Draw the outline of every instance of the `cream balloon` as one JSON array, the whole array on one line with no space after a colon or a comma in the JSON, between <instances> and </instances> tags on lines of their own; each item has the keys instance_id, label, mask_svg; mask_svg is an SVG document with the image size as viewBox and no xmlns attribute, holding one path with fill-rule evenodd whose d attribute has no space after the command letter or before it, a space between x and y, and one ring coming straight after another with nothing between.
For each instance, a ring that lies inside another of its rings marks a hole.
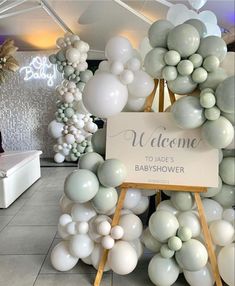
<instances>
[{"instance_id":1,"label":"cream balloon","mask_svg":"<svg viewBox=\"0 0 235 286\"><path fill-rule=\"evenodd\" d=\"M200 285L207 286L213 286L214 284L214 279L213 274L211 268L209 264L208 264L198 271L190 271L184 270L183 272L186 280L189 284L191 286L196 286Z\"/></svg>"},{"instance_id":2,"label":"cream balloon","mask_svg":"<svg viewBox=\"0 0 235 286\"><path fill-rule=\"evenodd\" d=\"M230 286L234 286L235 284L234 267L235 269L235 255L234 257L235 249L235 244L233 243L222 248L219 253L218 258L218 265L220 274L223 280Z\"/></svg>"},{"instance_id":3,"label":"cream balloon","mask_svg":"<svg viewBox=\"0 0 235 286\"><path fill-rule=\"evenodd\" d=\"M123 228L124 232L122 239L128 241L134 240L140 237L142 233L143 229L143 226L141 221L139 217L133 214L129 214L121 216L119 223L119 225Z\"/></svg>"},{"instance_id":4,"label":"cream balloon","mask_svg":"<svg viewBox=\"0 0 235 286\"><path fill-rule=\"evenodd\" d=\"M69 250L72 256L79 258L84 258L89 256L92 252L94 248L94 243L87 234L81 234L72 236L69 242Z\"/></svg>"},{"instance_id":5,"label":"cream balloon","mask_svg":"<svg viewBox=\"0 0 235 286\"><path fill-rule=\"evenodd\" d=\"M213 221L210 225L210 231L212 238L213 241L215 245L224 246L225 246L233 242L234 236L234 229L231 223L230 223L225 220L215 220L217 221Z\"/></svg>"},{"instance_id":6,"label":"cream balloon","mask_svg":"<svg viewBox=\"0 0 235 286\"><path fill-rule=\"evenodd\" d=\"M138 189L129 189L126 194L123 205L123 208L129 209L133 209L132 208L136 207L139 202L141 198L141 191Z\"/></svg>"},{"instance_id":7,"label":"cream balloon","mask_svg":"<svg viewBox=\"0 0 235 286\"><path fill-rule=\"evenodd\" d=\"M207 222L209 223L215 220L221 219L222 217L223 209L221 205L215 201L211 199L206 199L202 200L202 201L206 217Z\"/></svg>"},{"instance_id":8,"label":"cream balloon","mask_svg":"<svg viewBox=\"0 0 235 286\"><path fill-rule=\"evenodd\" d=\"M149 198L144 196L143 195L137 205L133 208L131 210L133 213L138 215L143 213L148 209L149 203Z\"/></svg>"}]
</instances>

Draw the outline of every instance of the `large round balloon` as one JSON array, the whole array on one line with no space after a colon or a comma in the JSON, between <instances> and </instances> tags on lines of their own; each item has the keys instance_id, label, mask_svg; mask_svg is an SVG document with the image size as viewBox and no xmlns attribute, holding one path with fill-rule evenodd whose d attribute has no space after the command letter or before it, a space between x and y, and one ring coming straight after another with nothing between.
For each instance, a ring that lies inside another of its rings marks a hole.
<instances>
[{"instance_id":1,"label":"large round balloon","mask_svg":"<svg viewBox=\"0 0 235 286\"><path fill-rule=\"evenodd\" d=\"M214 195L213 199L220 204L225 208L231 208L234 204L234 198L235 190L235 186L232 186L224 184L223 183L221 191L215 196Z\"/></svg>"},{"instance_id":2,"label":"large round balloon","mask_svg":"<svg viewBox=\"0 0 235 286\"><path fill-rule=\"evenodd\" d=\"M118 199L118 195L116 189L111 187L107 188L101 185L100 185L99 189L97 193L93 199L92 198L92 203L98 213L105 213L112 209L116 204Z\"/></svg>"},{"instance_id":3,"label":"large round balloon","mask_svg":"<svg viewBox=\"0 0 235 286\"><path fill-rule=\"evenodd\" d=\"M170 199L175 208L181 211L187 211L192 209L193 203L193 199L191 194L187 192L173 192Z\"/></svg>"},{"instance_id":4,"label":"large round balloon","mask_svg":"<svg viewBox=\"0 0 235 286\"><path fill-rule=\"evenodd\" d=\"M227 47L225 42L222 38L215 36L209 36L201 40L200 45L198 51L199 55L200 54L205 58L208 56L214 55L215 56L221 61L225 58L227 51Z\"/></svg>"},{"instance_id":5,"label":"large round balloon","mask_svg":"<svg viewBox=\"0 0 235 286\"><path fill-rule=\"evenodd\" d=\"M149 222L149 228L152 235L155 238L161 242L165 242L171 237L175 235L179 226L178 220L176 218L173 214L167 211L160 210L155 212L151 215Z\"/></svg>"},{"instance_id":6,"label":"large round balloon","mask_svg":"<svg viewBox=\"0 0 235 286\"><path fill-rule=\"evenodd\" d=\"M120 217L119 225L123 228L124 232L122 239L128 241L134 240L140 237L142 233L143 227L142 223L139 217L133 214L127 214Z\"/></svg>"},{"instance_id":7,"label":"large round balloon","mask_svg":"<svg viewBox=\"0 0 235 286\"><path fill-rule=\"evenodd\" d=\"M220 274L223 280L230 286L234 286L235 284L234 267L235 269L235 255L234 257L235 249L235 243L228 245L221 249L218 256L218 265Z\"/></svg>"},{"instance_id":8,"label":"large round balloon","mask_svg":"<svg viewBox=\"0 0 235 286\"><path fill-rule=\"evenodd\" d=\"M128 96L128 91L126 86L122 84L118 78L114 75L106 72L102 72L97 74L92 77L86 85L83 94L83 101L85 106L90 113L98 117L105 118L117 114L122 111L127 102Z\"/></svg>"},{"instance_id":9,"label":"large round balloon","mask_svg":"<svg viewBox=\"0 0 235 286\"><path fill-rule=\"evenodd\" d=\"M184 270L183 272L186 280L189 284L191 286L196 286L200 285L207 286L213 286L214 284L214 279L213 274L211 270L211 268L209 264L208 264L202 268L198 271L190 271Z\"/></svg>"},{"instance_id":10,"label":"large round balloon","mask_svg":"<svg viewBox=\"0 0 235 286\"><path fill-rule=\"evenodd\" d=\"M213 197L219 193L221 191L222 187L222 181L219 175L218 177L218 181L219 179L218 186L219 187L211 187L207 188L207 191L206 192L202 192L200 195L203 197Z\"/></svg>"},{"instance_id":11,"label":"large round balloon","mask_svg":"<svg viewBox=\"0 0 235 286\"><path fill-rule=\"evenodd\" d=\"M73 204L71 211L72 220L76 222L80 222L85 221L85 222L89 221L92 217L96 216L96 213L90 202L89 202L81 204L79 203L77 203Z\"/></svg>"},{"instance_id":12,"label":"large round balloon","mask_svg":"<svg viewBox=\"0 0 235 286\"><path fill-rule=\"evenodd\" d=\"M70 252L74 257L83 258L88 257L92 252L94 248L94 243L92 239L86 234L81 234L72 236L69 242L69 248Z\"/></svg>"},{"instance_id":13,"label":"large round balloon","mask_svg":"<svg viewBox=\"0 0 235 286\"><path fill-rule=\"evenodd\" d=\"M183 212L179 214L177 218L181 227L186 227L190 229L192 233L192 237L197 237L199 236L201 232L201 228L199 218L193 212L189 211L185 212Z\"/></svg>"},{"instance_id":14,"label":"large round balloon","mask_svg":"<svg viewBox=\"0 0 235 286\"><path fill-rule=\"evenodd\" d=\"M174 103L171 109L171 111L173 118L175 122L180 128L187 129L191 129L200 127L205 121L206 120L204 114L204 109L201 107L199 98L194 96L187 96L179 99Z\"/></svg>"},{"instance_id":15,"label":"large round balloon","mask_svg":"<svg viewBox=\"0 0 235 286\"><path fill-rule=\"evenodd\" d=\"M137 189L128 189L127 193L126 194L125 199L123 204L123 208L126 209L131 209L135 207L136 207L139 202L141 198L141 190Z\"/></svg>"},{"instance_id":16,"label":"large round balloon","mask_svg":"<svg viewBox=\"0 0 235 286\"><path fill-rule=\"evenodd\" d=\"M49 135L56 139L57 139L63 135L62 133L64 125L63 123L58 122L55 120L54 120L50 122L48 126L48 131Z\"/></svg>"},{"instance_id":17,"label":"large round balloon","mask_svg":"<svg viewBox=\"0 0 235 286\"><path fill-rule=\"evenodd\" d=\"M202 136L208 143L210 145L215 148L219 149L227 147L232 141L234 137L234 130L233 126L230 122L229 120L222 116L220 116L217 120L211 121L208 120L202 127Z\"/></svg>"},{"instance_id":18,"label":"large round balloon","mask_svg":"<svg viewBox=\"0 0 235 286\"><path fill-rule=\"evenodd\" d=\"M68 243L67 241L63 241L61 242L55 246L51 253L51 258L50 256L51 262L52 264L55 269L59 271L66 271L70 270L77 264L78 260L78 258L76 257L74 257L70 254L69 249Z\"/></svg>"},{"instance_id":19,"label":"large round balloon","mask_svg":"<svg viewBox=\"0 0 235 286\"><path fill-rule=\"evenodd\" d=\"M235 158L233 157L227 157L223 159L219 167L219 172L222 179L225 184L231 185L235 186Z\"/></svg>"},{"instance_id":20,"label":"large round balloon","mask_svg":"<svg viewBox=\"0 0 235 286\"><path fill-rule=\"evenodd\" d=\"M106 45L105 50L105 56L111 61L117 61L125 63L128 60L132 57L132 53L133 53L131 44L127 38L120 36L116 36L109 39L109 40Z\"/></svg>"},{"instance_id":21,"label":"large round balloon","mask_svg":"<svg viewBox=\"0 0 235 286\"><path fill-rule=\"evenodd\" d=\"M199 241L194 239L191 239L186 242L184 242L181 249L180 250L176 252L175 256L177 261L182 268L188 271L198 271L203 268L206 264L208 259L208 254L206 249L204 245Z\"/></svg>"},{"instance_id":22,"label":"large round balloon","mask_svg":"<svg viewBox=\"0 0 235 286\"><path fill-rule=\"evenodd\" d=\"M148 267L148 273L149 277L153 284L157 285L168 286L172 285L177 279L179 275L180 271L180 270L177 264L173 258L163 258L160 254L156 254L151 260Z\"/></svg>"},{"instance_id":23,"label":"large round balloon","mask_svg":"<svg viewBox=\"0 0 235 286\"><path fill-rule=\"evenodd\" d=\"M91 171L96 174L99 164L103 163L104 161L103 157L99 154L94 152L89 152L80 157L78 165L80 169L86 169Z\"/></svg>"},{"instance_id":24,"label":"large round balloon","mask_svg":"<svg viewBox=\"0 0 235 286\"><path fill-rule=\"evenodd\" d=\"M138 260L137 254L135 250L131 245L131 244L125 241L119 241L117 242L116 242L113 248L109 251L108 256L108 263L112 270L116 273L120 275L125 275L131 273L135 268L137 264Z\"/></svg>"},{"instance_id":25,"label":"large round balloon","mask_svg":"<svg viewBox=\"0 0 235 286\"><path fill-rule=\"evenodd\" d=\"M205 24L201 21L197 19L190 19L185 22L183 23L188 24L194 26L194 28L196 28L201 38L204 38L207 32L207 30Z\"/></svg>"},{"instance_id":26,"label":"large round balloon","mask_svg":"<svg viewBox=\"0 0 235 286\"><path fill-rule=\"evenodd\" d=\"M212 239L215 245L224 246L225 246L233 242L234 236L234 229L233 225L229 222L225 220L215 220L217 221L213 221L210 225L210 231Z\"/></svg>"},{"instance_id":27,"label":"large round balloon","mask_svg":"<svg viewBox=\"0 0 235 286\"><path fill-rule=\"evenodd\" d=\"M66 178L64 186L64 191L67 197L72 200L79 203L83 203L88 201L92 199L96 194L98 192L99 186L99 182L96 176L92 172L88 170L80 169L81 170L76 170L74 171Z\"/></svg>"},{"instance_id":28,"label":"large round balloon","mask_svg":"<svg viewBox=\"0 0 235 286\"><path fill-rule=\"evenodd\" d=\"M153 90L154 86L154 82L152 78L145 72L141 70L134 72L134 78L133 82L128 85L128 89L130 93L133 98L145 98L149 96Z\"/></svg>"},{"instance_id":29,"label":"large round balloon","mask_svg":"<svg viewBox=\"0 0 235 286\"><path fill-rule=\"evenodd\" d=\"M150 43L153 48L160 47L166 48L167 46L167 37L170 30L174 28L174 25L170 22L166 20L159 20L155 22L154 22L149 29L148 34L149 39Z\"/></svg>"},{"instance_id":30,"label":"large round balloon","mask_svg":"<svg viewBox=\"0 0 235 286\"><path fill-rule=\"evenodd\" d=\"M158 253L160 250L162 244L152 236L151 232L150 232L149 228L146 228L143 233L142 238L142 240L146 248L155 253Z\"/></svg>"},{"instance_id":31,"label":"large round balloon","mask_svg":"<svg viewBox=\"0 0 235 286\"><path fill-rule=\"evenodd\" d=\"M193 92L197 86L197 85L198 84L193 81L191 76L184 76L178 75L176 79L168 81L168 86L171 91L177 94L181 95L185 95Z\"/></svg>"},{"instance_id":32,"label":"large round balloon","mask_svg":"<svg viewBox=\"0 0 235 286\"><path fill-rule=\"evenodd\" d=\"M202 83L199 86L201 90L202 90L206 88L210 88L214 90L216 90L216 89L220 83L224 81L227 77L225 70L219 67L215 71L208 73L207 79Z\"/></svg>"},{"instance_id":33,"label":"large round balloon","mask_svg":"<svg viewBox=\"0 0 235 286\"><path fill-rule=\"evenodd\" d=\"M147 73L154 78L162 78L162 71L165 66L164 56L167 51L166 49L162 48L153 48L146 56L144 62L144 66L146 70Z\"/></svg>"},{"instance_id":34,"label":"large round balloon","mask_svg":"<svg viewBox=\"0 0 235 286\"><path fill-rule=\"evenodd\" d=\"M167 45L169 50L175 50L180 53L181 57L185 57L184 58L188 57L196 52L199 47L200 41L200 36L196 28L191 25L187 24L182 24L177 26L169 32L167 41Z\"/></svg>"},{"instance_id":35,"label":"large round balloon","mask_svg":"<svg viewBox=\"0 0 235 286\"><path fill-rule=\"evenodd\" d=\"M217 100L216 103L217 105L220 109L221 110L226 113L235 113L235 96L234 92L235 88L235 76L232 76L227 78L222 82L220 83L216 90L216 91L215 95Z\"/></svg>"},{"instance_id":36,"label":"large round balloon","mask_svg":"<svg viewBox=\"0 0 235 286\"><path fill-rule=\"evenodd\" d=\"M215 220L218 220L222 218L223 209L220 204L215 201L211 199L205 199L203 200L202 201L203 207L204 209L207 222L209 223Z\"/></svg>"},{"instance_id":37,"label":"large round balloon","mask_svg":"<svg viewBox=\"0 0 235 286\"><path fill-rule=\"evenodd\" d=\"M98 154L103 155L105 154L106 142L106 129L104 128L100 129L98 129L92 136L91 140L92 146L95 152L100 153Z\"/></svg>"}]
</instances>

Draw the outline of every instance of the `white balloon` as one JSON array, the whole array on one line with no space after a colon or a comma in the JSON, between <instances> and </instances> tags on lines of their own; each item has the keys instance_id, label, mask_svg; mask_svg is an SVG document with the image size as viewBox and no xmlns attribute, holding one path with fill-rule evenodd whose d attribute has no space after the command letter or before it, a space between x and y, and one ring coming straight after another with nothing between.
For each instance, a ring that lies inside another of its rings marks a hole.
<instances>
[{"instance_id":1,"label":"white balloon","mask_svg":"<svg viewBox=\"0 0 235 286\"><path fill-rule=\"evenodd\" d=\"M234 224L235 218L235 210L231 208L227 209L226 208L223 212L223 219L233 224Z\"/></svg>"},{"instance_id":2,"label":"white balloon","mask_svg":"<svg viewBox=\"0 0 235 286\"><path fill-rule=\"evenodd\" d=\"M56 121L57 120L54 120L50 122L48 126L48 131L49 135L56 139L57 139L62 136L62 132L64 127L64 124Z\"/></svg>"},{"instance_id":3,"label":"white balloon","mask_svg":"<svg viewBox=\"0 0 235 286\"><path fill-rule=\"evenodd\" d=\"M73 144L75 142L75 138L74 135L70 134L68 134L65 136L65 140L67 144Z\"/></svg>"},{"instance_id":4,"label":"white balloon","mask_svg":"<svg viewBox=\"0 0 235 286\"><path fill-rule=\"evenodd\" d=\"M105 73L96 74L92 77L86 85L83 94L83 102L86 108L94 115L98 117L105 118L117 114L122 111L127 102L128 96L128 92L127 87L120 82L117 77L111 74L103 72Z\"/></svg>"},{"instance_id":5,"label":"white balloon","mask_svg":"<svg viewBox=\"0 0 235 286\"><path fill-rule=\"evenodd\" d=\"M185 5L181 4L175 4L177 5L173 5L168 9L167 16L167 20L168 20L175 25L177 25L181 24L181 21L177 23L175 22L177 18L182 13L188 11L188 9Z\"/></svg>"},{"instance_id":6,"label":"white balloon","mask_svg":"<svg viewBox=\"0 0 235 286\"><path fill-rule=\"evenodd\" d=\"M215 220L217 221L213 221L210 225L210 231L212 239L215 245L224 246L228 245L228 244L232 243L232 242L234 238L234 229L231 223L230 223L225 220Z\"/></svg>"},{"instance_id":7,"label":"white balloon","mask_svg":"<svg viewBox=\"0 0 235 286\"><path fill-rule=\"evenodd\" d=\"M58 232L58 235L64 240L69 240L70 238L70 236L67 232L65 228L66 227L59 224L58 225L58 230L57 228Z\"/></svg>"},{"instance_id":8,"label":"white balloon","mask_svg":"<svg viewBox=\"0 0 235 286\"><path fill-rule=\"evenodd\" d=\"M146 35L146 37L144 37L141 41L139 45L139 49L142 59L146 58L145 57L152 48L149 41L149 39Z\"/></svg>"},{"instance_id":9,"label":"white balloon","mask_svg":"<svg viewBox=\"0 0 235 286\"><path fill-rule=\"evenodd\" d=\"M120 36L117 36L110 38L106 45L105 50L105 56L111 61L119 61L124 63L131 58L132 54L132 47L128 39L124 37Z\"/></svg>"},{"instance_id":10,"label":"white balloon","mask_svg":"<svg viewBox=\"0 0 235 286\"><path fill-rule=\"evenodd\" d=\"M215 201L211 199L206 199L202 200L202 201L206 217L207 222L209 223L215 220L218 220L222 218L223 209L221 205Z\"/></svg>"},{"instance_id":11,"label":"white balloon","mask_svg":"<svg viewBox=\"0 0 235 286\"><path fill-rule=\"evenodd\" d=\"M127 209L131 209L135 207L139 202L141 198L141 191L138 189L129 189L126 194L125 199L123 204L123 208Z\"/></svg>"},{"instance_id":12,"label":"white balloon","mask_svg":"<svg viewBox=\"0 0 235 286\"><path fill-rule=\"evenodd\" d=\"M132 97L143 98L145 98L149 96L153 90L154 88L154 80L145 72L141 70L134 72L134 79L132 83L128 85L128 89Z\"/></svg>"},{"instance_id":13,"label":"white balloon","mask_svg":"<svg viewBox=\"0 0 235 286\"><path fill-rule=\"evenodd\" d=\"M201 9L205 4L207 1L208 0L188 0L188 1L193 8L197 10Z\"/></svg>"},{"instance_id":14,"label":"white balloon","mask_svg":"<svg viewBox=\"0 0 235 286\"><path fill-rule=\"evenodd\" d=\"M222 34L219 26L215 24L213 24L209 22L205 22L204 24L205 24L207 30L206 37L209 36L216 36L221 37Z\"/></svg>"},{"instance_id":15,"label":"white balloon","mask_svg":"<svg viewBox=\"0 0 235 286\"><path fill-rule=\"evenodd\" d=\"M216 26L217 22L217 18L215 14L211 11L207 10L203 11L198 15L199 20L200 20L204 23L210 22L208 23L215 24Z\"/></svg>"},{"instance_id":16,"label":"white balloon","mask_svg":"<svg viewBox=\"0 0 235 286\"><path fill-rule=\"evenodd\" d=\"M92 217L96 216L96 213L90 202L89 202L81 204L79 203L74 204L71 211L71 215L73 219L73 221L80 221L78 222L85 221L85 222L89 221Z\"/></svg>"},{"instance_id":17,"label":"white balloon","mask_svg":"<svg viewBox=\"0 0 235 286\"><path fill-rule=\"evenodd\" d=\"M134 248L128 242L124 241L118 241L110 251L109 250L108 257L108 263L112 270L116 273L120 275L125 275L131 273L135 268L137 264L138 260L137 254Z\"/></svg>"},{"instance_id":18,"label":"white balloon","mask_svg":"<svg viewBox=\"0 0 235 286\"><path fill-rule=\"evenodd\" d=\"M51 253L51 258L50 256L51 262L52 264L55 269L59 271L67 271L71 269L77 264L78 260L78 258L72 256L69 251L68 246L68 242L64 241L62 241L54 247Z\"/></svg>"},{"instance_id":19,"label":"white balloon","mask_svg":"<svg viewBox=\"0 0 235 286\"><path fill-rule=\"evenodd\" d=\"M108 221L111 225L111 218L106 215L98 215L100 216L93 217L89 222L89 229L88 233L91 239L95 241L96 242L101 242L102 235L99 232L98 234L98 229L97 229L101 222L106 221Z\"/></svg>"},{"instance_id":20,"label":"white balloon","mask_svg":"<svg viewBox=\"0 0 235 286\"><path fill-rule=\"evenodd\" d=\"M127 241L132 240L134 240L140 237L142 233L143 229L143 226L141 221L139 217L133 214L129 214L121 216L119 223L119 225L123 228L124 232L122 239Z\"/></svg>"},{"instance_id":21,"label":"white balloon","mask_svg":"<svg viewBox=\"0 0 235 286\"><path fill-rule=\"evenodd\" d=\"M133 213L138 215L143 213L148 209L149 203L149 198L145 196L142 196L140 200L137 205L133 208L131 210Z\"/></svg>"},{"instance_id":22,"label":"white balloon","mask_svg":"<svg viewBox=\"0 0 235 286\"><path fill-rule=\"evenodd\" d=\"M104 221L100 222L97 226L97 231L100 235L104 236L109 234L111 230L111 224L107 221Z\"/></svg>"},{"instance_id":23,"label":"white balloon","mask_svg":"<svg viewBox=\"0 0 235 286\"><path fill-rule=\"evenodd\" d=\"M118 225L117 225L112 228L110 233L112 238L116 240L121 239L123 237L124 233L124 231L122 227Z\"/></svg>"},{"instance_id":24,"label":"white balloon","mask_svg":"<svg viewBox=\"0 0 235 286\"><path fill-rule=\"evenodd\" d=\"M235 254L235 244L233 243L222 248L219 253L218 258L218 265L220 274L223 280L230 286L234 286L235 284L235 278L234 274L235 264L235 257L234 252Z\"/></svg>"},{"instance_id":25,"label":"white balloon","mask_svg":"<svg viewBox=\"0 0 235 286\"><path fill-rule=\"evenodd\" d=\"M89 226L88 222L82 221L84 222L81 222L77 223L76 228L79 234L87 234L88 230L89 230Z\"/></svg>"},{"instance_id":26,"label":"white balloon","mask_svg":"<svg viewBox=\"0 0 235 286\"><path fill-rule=\"evenodd\" d=\"M92 252L94 248L94 243L90 238L88 235L84 234L73 235L72 237L69 244L69 250L71 254L75 257L82 258L84 258L90 255Z\"/></svg>"},{"instance_id":27,"label":"white balloon","mask_svg":"<svg viewBox=\"0 0 235 286\"><path fill-rule=\"evenodd\" d=\"M161 201L157 206L157 210L164 210L169 212L173 214L173 215L177 215L179 211L175 208L170 200L163 200L165 201Z\"/></svg>"},{"instance_id":28,"label":"white balloon","mask_svg":"<svg viewBox=\"0 0 235 286\"><path fill-rule=\"evenodd\" d=\"M110 72L114 74L115 75L120 75L123 71L124 70L124 66L122 62L115 61L111 63L110 66Z\"/></svg>"},{"instance_id":29,"label":"white balloon","mask_svg":"<svg viewBox=\"0 0 235 286\"><path fill-rule=\"evenodd\" d=\"M136 57L131 58L129 61L128 61L126 66L127 66L128 69L132 71L136 71L140 69L141 65L141 61Z\"/></svg>"},{"instance_id":30,"label":"white balloon","mask_svg":"<svg viewBox=\"0 0 235 286\"><path fill-rule=\"evenodd\" d=\"M130 70L124 70L120 75L119 79L120 79L121 82L125 85L131 84L133 82L134 78L134 73Z\"/></svg>"},{"instance_id":31,"label":"white balloon","mask_svg":"<svg viewBox=\"0 0 235 286\"><path fill-rule=\"evenodd\" d=\"M148 227L144 230L142 237L142 240L146 248L155 253L158 253L160 250L162 244L152 236L150 231Z\"/></svg>"},{"instance_id":32,"label":"white balloon","mask_svg":"<svg viewBox=\"0 0 235 286\"><path fill-rule=\"evenodd\" d=\"M60 163L64 162L65 158L65 156L64 155L60 153L56 153L54 156L54 160L56 163Z\"/></svg>"},{"instance_id":33,"label":"white balloon","mask_svg":"<svg viewBox=\"0 0 235 286\"><path fill-rule=\"evenodd\" d=\"M188 212L183 212L179 214L177 218L179 222L180 226L187 227L191 230L192 234L192 237L196 237L200 235L201 229L199 218L192 212L190 211L186 211Z\"/></svg>"},{"instance_id":34,"label":"white balloon","mask_svg":"<svg viewBox=\"0 0 235 286\"><path fill-rule=\"evenodd\" d=\"M140 112L144 110L146 101L146 98L137 98L129 97L126 105L123 111L130 112Z\"/></svg>"},{"instance_id":35,"label":"white balloon","mask_svg":"<svg viewBox=\"0 0 235 286\"><path fill-rule=\"evenodd\" d=\"M189 271L185 270L183 271L185 279L189 284L191 286L196 286L200 285L207 286L213 286L214 284L214 279L213 274L211 270L211 268L209 264L208 264L198 271Z\"/></svg>"}]
</instances>

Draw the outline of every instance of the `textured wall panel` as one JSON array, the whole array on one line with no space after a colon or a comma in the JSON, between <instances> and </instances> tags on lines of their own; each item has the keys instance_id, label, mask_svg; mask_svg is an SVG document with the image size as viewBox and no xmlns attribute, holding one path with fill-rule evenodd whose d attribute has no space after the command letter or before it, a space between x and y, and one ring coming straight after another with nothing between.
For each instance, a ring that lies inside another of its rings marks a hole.
<instances>
[{"instance_id":1,"label":"textured wall panel","mask_svg":"<svg viewBox=\"0 0 235 286\"><path fill-rule=\"evenodd\" d=\"M31 79L27 81L24 80L25 72L11 73L5 84L0 85L0 129L3 135L3 145L6 150L27 150L38 149L43 151L43 157L52 157L53 155L52 147L55 141L47 135L47 127L50 121L54 119L54 113L56 109L56 97L54 96L55 88L62 80L61 76L57 71L53 86L48 86L46 79ZM16 55L21 67L29 65L33 58L37 56L49 56L45 53L35 52L18 52Z\"/></svg>"}]
</instances>

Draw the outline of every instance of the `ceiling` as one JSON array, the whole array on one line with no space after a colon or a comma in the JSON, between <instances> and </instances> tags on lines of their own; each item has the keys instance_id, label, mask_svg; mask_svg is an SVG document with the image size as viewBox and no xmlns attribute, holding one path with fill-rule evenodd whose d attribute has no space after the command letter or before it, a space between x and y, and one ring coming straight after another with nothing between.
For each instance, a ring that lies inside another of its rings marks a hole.
<instances>
[{"instance_id":1,"label":"ceiling","mask_svg":"<svg viewBox=\"0 0 235 286\"><path fill-rule=\"evenodd\" d=\"M110 37L118 34L128 37L134 47L138 47L139 43L146 35L150 24L147 22L165 18L170 5L178 3L182 3L186 5L190 8L188 1L158 0L122 0L115 0L47 0L50 5L73 32L78 34L81 39L89 43L91 49L99 52L103 54L105 44ZM16 45L22 50L31 50L54 49L56 38L63 35L63 31L41 7L29 12L4 18L0 17L0 44L7 36L15 39ZM202 10L212 10L217 16L220 27L224 28L231 31L234 29L234 0L208 0ZM3 13L8 13L37 6L40 1L36 0L30 0L26 1L18 0L0 0L0 10L8 5L13 3L22 1L24 3ZM127 9L130 8L144 16L142 19ZM124 7L119 4L126 3L129 7Z\"/></svg>"}]
</instances>

